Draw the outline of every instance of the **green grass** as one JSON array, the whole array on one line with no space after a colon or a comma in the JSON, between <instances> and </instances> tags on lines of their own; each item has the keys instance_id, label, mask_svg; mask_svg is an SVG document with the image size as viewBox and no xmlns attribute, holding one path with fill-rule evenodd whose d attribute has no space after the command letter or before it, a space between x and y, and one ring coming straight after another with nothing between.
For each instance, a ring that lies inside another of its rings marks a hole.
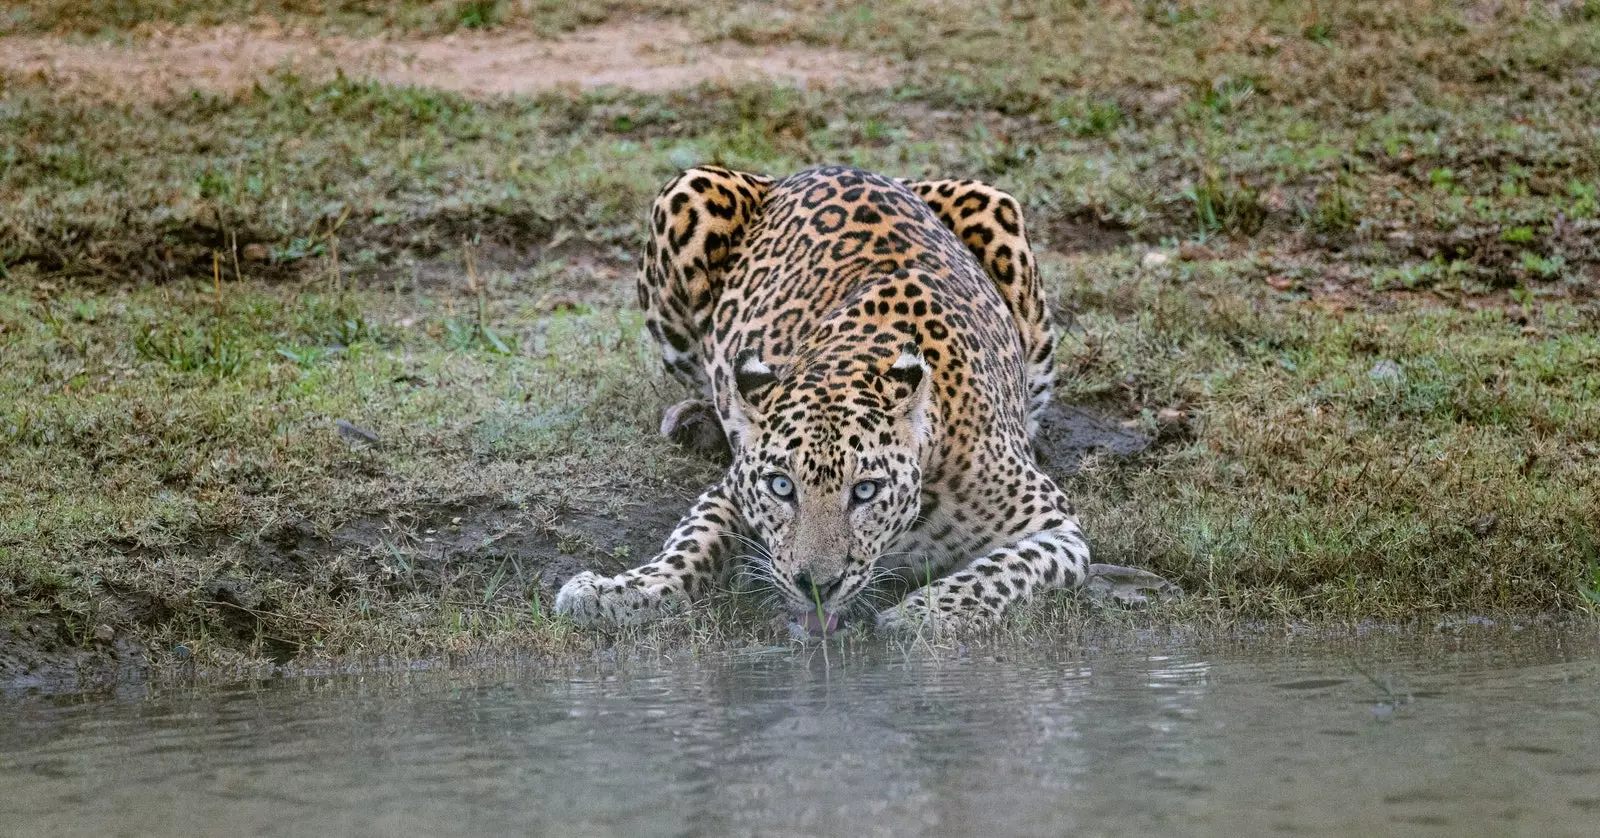
<instances>
[{"instance_id":1,"label":"green grass","mask_svg":"<svg viewBox=\"0 0 1600 838\"><path fill-rule=\"evenodd\" d=\"M1182 266L1166 275L1137 279L1131 266L1084 269L1079 292L1080 325L1092 339L1063 361L1079 373L1072 383L1086 396L1132 389L1148 404L1193 406L1204 420L1195 442L1165 450L1156 463L1094 470L1071 481L1088 518L1116 521L1095 543L1118 562L1142 557L1242 612L1262 608L1355 615L1470 609L1536 610L1571 601L1585 534L1592 532L1600 418L1600 348L1592 315L1553 305L1532 328L1506 322L1503 315L1418 306L1332 315L1280 304L1258 282L1261 266L1210 262L1184 278ZM1374 374L1385 361L1396 364L1398 376Z\"/></svg>"},{"instance_id":2,"label":"green grass","mask_svg":"<svg viewBox=\"0 0 1600 838\"><path fill-rule=\"evenodd\" d=\"M483 102L436 90L272 74L246 93L113 102L62 95L40 80L0 76L0 564L0 618L52 623L69 645L93 646L102 626L164 658L179 645L210 661L431 651L504 643L568 649L582 640L549 617L549 581L527 551L613 568L645 558L565 519L628 520L669 510L717 471L654 436L659 412L676 398L641 339L630 286L645 203L675 168L708 160L775 173L833 160L898 174L982 176L1020 196L1051 288L1072 320L1061 347L1061 398L1142 426L1162 441L1134 459L1093 458L1069 481L1100 560L1148 567L1181 582L1194 596L1164 614L1191 621L1404 619L1448 612L1558 612L1593 606L1600 477L1600 104L1592 95L1600 22L1584 9L1494 17L1444 3L1367 0L1322 6L1315 19L1296 4L1061 4L980 18L956 6L798 6L785 18L716 4L678 17L708 39L819 44L892 56L901 79L885 90L705 86L657 96L603 89ZM10 31L128 39L137 24L241 22L258 12L353 33L531 26L545 32L655 10L645 5L151 3L90 15L76 3L36 4L8 18ZM763 616L726 602L685 624L688 637L768 637ZM1017 625L1082 616L1069 598L1055 597ZM379 445L351 444L334 429L339 418L376 433ZM1166 408L1194 418L1175 434L1154 418ZM1144 268L1151 246L1179 257Z\"/></svg>"}]
</instances>

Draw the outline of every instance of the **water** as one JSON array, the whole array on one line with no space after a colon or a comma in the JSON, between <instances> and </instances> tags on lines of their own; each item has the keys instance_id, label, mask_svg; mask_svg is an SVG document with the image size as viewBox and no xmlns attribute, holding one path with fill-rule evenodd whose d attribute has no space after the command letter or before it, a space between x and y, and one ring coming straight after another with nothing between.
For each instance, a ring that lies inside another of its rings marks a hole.
<instances>
[{"instance_id":1,"label":"water","mask_svg":"<svg viewBox=\"0 0 1600 838\"><path fill-rule=\"evenodd\" d=\"M1593 628L1242 644L1211 648L1158 646L907 657L885 650L727 655L708 661L584 667L562 676L488 671L300 679L106 699L10 699L0 726L0 835L1075 835L1600 835L1600 637Z\"/></svg>"}]
</instances>

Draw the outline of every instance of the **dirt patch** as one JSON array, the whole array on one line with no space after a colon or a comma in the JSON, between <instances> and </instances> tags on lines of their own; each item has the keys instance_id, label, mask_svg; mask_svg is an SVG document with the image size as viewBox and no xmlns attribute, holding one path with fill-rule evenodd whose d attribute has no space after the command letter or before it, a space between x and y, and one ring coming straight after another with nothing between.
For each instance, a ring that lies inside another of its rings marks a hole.
<instances>
[{"instance_id":1,"label":"dirt patch","mask_svg":"<svg viewBox=\"0 0 1600 838\"><path fill-rule=\"evenodd\" d=\"M1144 451L1155 442L1150 437L1125 427L1117 420L1081 407L1053 403L1041 419L1039 433L1033 446L1041 467L1057 478L1072 473L1090 455L1103 454L1119 458L1131 457Z\"/></svg>"},{"instance_id":2,"label":"dirt patch","mask_svg":"<svg viewBox=\"0 0 1600 838\"><path fill-rule=\"evenodd\" d=\"M110 688L136 677L144 659L143 648L106 627L88 627L91 634L85 637L73 637L62 621L41 617L18 617L8 621L0 621L0 700L19 694L35 692L89 691Z\"/></svg>"},{"instance_id":3,"label":"dirt patch","mask_svg":"<svg viewBox=\"0 0 1600 838\"><path fill-rule=\"evenodd\" d=\"M266 561L302 561L352 548L380 559L393 547L403 549L412 559L408 562L409 586L431 592L446 586L448 575L466 565L482 565L515 560L525 583L539 585L551 594L567 578L586 568L618 573L654 555L691 503L691 493L687 492L656 502L633 504L610 514L593 511L568 511L543 521L520 509L491 500L397 511L348 522L323 539L309 534L300 527L292 527L265 541Z\"/></svg>"},{"instance_id":4,"label":"dirt patch","mask_svg":"<svg viewBox=\"0 0 1600 838\"><path fill-rule=\"evenodd\" d=\"M528 600L538 593L548 604L564 580L586 568L616 574L654 555L692 500L688 489L651 502L626 505L610 512L576 510L542 515L492 498L398 509L354 519L323 533L304 522L289 523L243 544L220 536L199 549L227 556L234 570L202 586L196 596L242 640L263 636L279 647L266 649L282 663L300 653L301 637L273 637L271 615L283 609L270 592L286 582L296 586L315 586L335 599L366 596L392 602L418 595L430 601L466 596L486 602L499 596Z\"/></svg>"},{"instance_id":5,"label":"dirt patch","mask_svg":"<svg viewBox=\"0 0 1600 838\"><path fill-rule=\"evenodd\" d=\"M1113 252L1133 243L1134 239L1130 231L1124 228L1094 221L1074 218L1046 218L1039 226L1036 245L1041 249L1066 254L1096 254ZM1034 225L1030 224L1030 232Z\"/></svg>"},{"instance_id":6,"label":"dirt patch","mask_svg":"<svg viewBox=\"0 0 1600 838\"><path fill-rule=\"evenodd\" d=\"M306 78L323 79L338 73L397 84L427 86L478 96L521 94L570 87L616 86L648 91L680 89L709 81L778 80L800 85L884 85L896 75L886 62L842 51L791 44L753 47L729 42L702 44L682 25L665 21L629 21L580 30L555 41L516 31L462 34L424 39L321 37L238 27L178 30L137 40L133 44L83 43L57 37L13 37L0 39L0 67L11 73L44 78L58 89L94 95L158 98L198 88L228 92L246 89L273 71L288 70Z\"/></svg>"},{"instance_id":7,"label":"dirt patch","mask_svg":"<svg viewBox=\"0 0 1600 838\"><path fill-rule=\"evenodd\" d=\"M104 588L102 622L74 631L66 618L34 615L0 619L0 699L9 694L95 690L140 679L150 658L184 660L186 649L147 650L133 639L179 615L201 615L215 642L240 648L252 647L280 665L313 647L318 624L293 618L292 591L314 589L338 600L417 601L526 602L537 595L548 605L562 582L584 569L616 574L651 557L690 505L693 493L687 490L609 512L571 511L543 517L495 498L403 509L357 518L321 534L304 521L287 524L246 542L221 534L199 539L182 549L224 559L222 574L184 592ZM125 544L127 553L158 555L147 548Z\"/></svg>"}]
</instances>

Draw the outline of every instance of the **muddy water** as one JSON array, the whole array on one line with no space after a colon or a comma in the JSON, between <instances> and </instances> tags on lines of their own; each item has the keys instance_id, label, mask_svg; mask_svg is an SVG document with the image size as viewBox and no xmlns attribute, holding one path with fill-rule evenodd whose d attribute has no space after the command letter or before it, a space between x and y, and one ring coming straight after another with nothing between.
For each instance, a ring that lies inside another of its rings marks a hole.
<instances>
[{"instance_id":1,"label":"muddy water","mask_svg":"<svg viewBox=\"0 0 1600 838\"><path fill-rule=\"evenodd\" d=\"M585 666L561 673L470 672L296 679L224 688L154 691L103 700L9 698L0 725L0 835L1037 835L1244 834L1600 835L1600 633L1589 629L1238 643L1206 648L1149 644L911 657L882 648L839 652L774 650L695 661Z\"/></svg>"}]
</instances>

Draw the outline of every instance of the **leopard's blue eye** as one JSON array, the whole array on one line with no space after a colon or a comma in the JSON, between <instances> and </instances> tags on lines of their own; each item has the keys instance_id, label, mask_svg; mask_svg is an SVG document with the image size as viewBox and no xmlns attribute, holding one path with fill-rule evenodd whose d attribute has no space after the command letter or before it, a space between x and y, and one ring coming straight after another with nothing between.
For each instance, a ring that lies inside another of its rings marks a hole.
<instances>
[{"instance_id":1,"label":"leopard's blue eye","mask_svg":"<svg viewBox=\"0 0 1600 838\"><path fill-rule=\"evenodd\" d=\"M879 489L879 482L868 480L859 482L854 487L852 493L856 502L866 502L872 500L876 495Z\"/></svg>"},{"instance_id":2,"label":"leopard's blue eye","mask_svg":"<svg viewBox=\"0 0 1600 838\"><path fill-rule=\"evenodd\" d=\"M792 481L784 475L779 474L775 474L767 477L767 488L777 497L783 499L788 499L792 497L794 492L794 487Z\"/></svg>"}]
</instances>

